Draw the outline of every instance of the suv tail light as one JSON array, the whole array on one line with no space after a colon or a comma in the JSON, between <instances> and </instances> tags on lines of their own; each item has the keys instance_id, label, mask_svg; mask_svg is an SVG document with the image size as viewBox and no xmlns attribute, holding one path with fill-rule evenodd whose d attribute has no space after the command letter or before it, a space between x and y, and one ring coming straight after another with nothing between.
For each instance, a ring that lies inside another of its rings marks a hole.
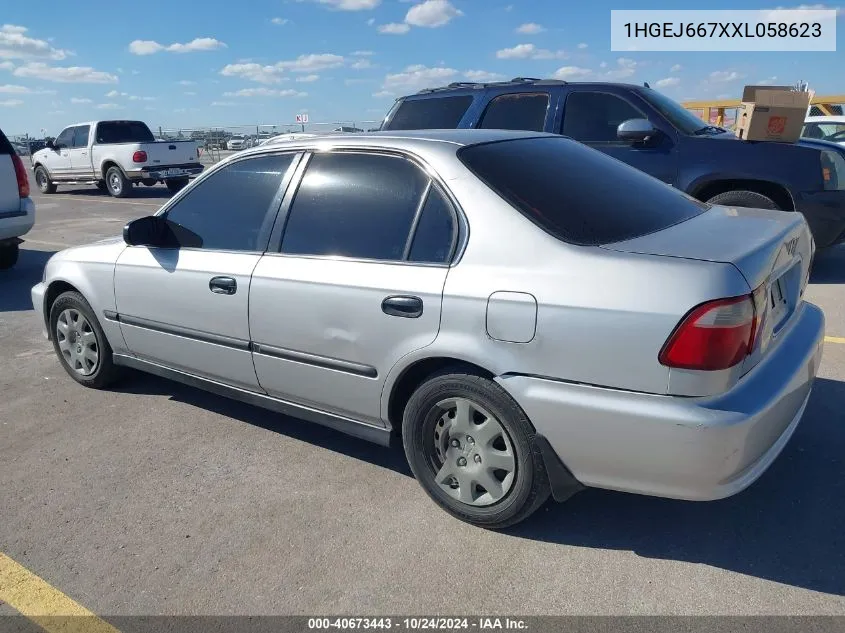
<instances>
[{"instance_id":1,"label":"suv tail light","mask_svg":"<svg viewBox=\"0 0 845 633\"><path fill-rule=\"evenodd\" d=\"M759 327L759 317L764 314L767 297L764 283L752 294L707 302L693 309L680 323L667 341L659 355L660 363L669 367L696 370L712 371L730 368L742 361L752 352Z\"/></svg>"},{"instance_id":2,"label":"suv tail light","mask_svg":"<svg viewBox=\"0 0 845 633\"><path fill-rule=\"evenodd\" d=\"M147 153L144 151L135 151L132 158L133 162L138 163L145 163L148 159Z\"/></svg>"},{"instance_id":3,"label":"suv tail light","mask_svg":"<svg viewBox=\"0 0 845 633\"><path fill-rule=\"evenodd\" d=\"M18 194L20 198L27 198L30 194L30 186L26 169L21 159L18 155L13 153L12 156L17 182L18 190Z\"/></svg>"}]
</instances>

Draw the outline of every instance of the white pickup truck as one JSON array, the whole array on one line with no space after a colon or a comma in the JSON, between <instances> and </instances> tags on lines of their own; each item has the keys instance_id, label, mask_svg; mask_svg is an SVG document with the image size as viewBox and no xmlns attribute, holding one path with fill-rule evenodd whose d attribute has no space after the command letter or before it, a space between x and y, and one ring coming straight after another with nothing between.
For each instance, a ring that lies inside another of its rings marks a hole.
<instances>
[{"instance_id":1,"label":"white pickup truck","mask_svg":"<svg viewBox=\"0 0 845 633\"><path fill-rule=\"evenodd\" d=\"M58 184L95 184L101 189L118 198L128 196L133 185L153 186L162 181L175 193L189 183L189 178L202 172L203 167L200 162L197 141L157 141L146 124L140 121L112 120L81 123L68 126L53 140L48 140L46 147L34 153L31 158L37 187L44 194L55 193Z\"/></svg>"}]
</instances>

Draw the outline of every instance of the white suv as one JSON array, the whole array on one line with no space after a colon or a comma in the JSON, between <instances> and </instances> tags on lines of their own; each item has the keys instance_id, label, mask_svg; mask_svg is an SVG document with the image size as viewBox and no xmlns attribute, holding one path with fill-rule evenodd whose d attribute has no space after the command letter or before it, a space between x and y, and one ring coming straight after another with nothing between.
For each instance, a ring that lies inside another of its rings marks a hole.
<instances>
[{"instance_id":1,"label":"white suv","mask_svg":"<svg viewBox=\"0 0 845 633\"><path fill-rule=\"evenodd\" d=\"M31 198L27 170L11 144L0 129L0 270L9 269L16 264L19 252L20 236L27 234L34 224L35 206Z\"/></svg>"}]
</instances>

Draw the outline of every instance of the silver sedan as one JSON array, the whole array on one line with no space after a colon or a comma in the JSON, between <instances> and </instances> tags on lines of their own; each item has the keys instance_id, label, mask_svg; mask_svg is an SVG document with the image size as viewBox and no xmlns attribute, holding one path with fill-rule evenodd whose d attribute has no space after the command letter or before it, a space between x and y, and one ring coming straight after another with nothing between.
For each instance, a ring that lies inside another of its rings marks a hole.
<instances>
[{"instance_id":1,"label":"silver sedan","mask_svg":"<svg viewBox=\"0 0 845 633\"><path fill-rule=\"evenodd\" d=\"M691 500L716 499L737 493L755 481L777 457L802 417L822 354L824 316L817 307L803 300L815 247L802 215L794 213L706 205L597 151L562 137L522 132L468 130L312 137L245 150L213 167L165 204L157 214L128 223L121 237L62 251L51 258L31 297L60 362L71 377L85 387L106 388L129 366L384 444L400 435L412 470L429 497L451 514L479 526L498 529L525 519L551 495L560 502L587 486Z\"/></svg>"}]
</instances>

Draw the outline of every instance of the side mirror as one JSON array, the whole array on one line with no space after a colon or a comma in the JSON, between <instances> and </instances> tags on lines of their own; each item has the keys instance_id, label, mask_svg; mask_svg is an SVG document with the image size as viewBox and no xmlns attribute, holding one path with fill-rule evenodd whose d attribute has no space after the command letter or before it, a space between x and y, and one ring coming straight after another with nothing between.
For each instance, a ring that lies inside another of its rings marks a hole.
<instances>
[{"instance_id":1,"label":"side mirror","mask_svg":"<svg viewBox=\"0 0 845 633\"><path fill-rule=\"evenodd\" d=\"M621 123L617 129L617 137L621 140L636 143L644 142L659 134L658 130L646 119L630 119Z\"/></svg>"},{"instance_id":2,"label":"side mirror","mask_svg":"<svg viewBox=\"0 0 845 633\"><path fill-rule=\"evenodd\" d=\"M55 149L55 146L54 139L48 137L45 142L45 147L49 149Z\"/></svg>"},{"instance_id":3,"label":"side mirror","mask_svg":"<svg viewBox=\"0 0 845 633\"><path fill-rule=\"evenodd\" d=\"M129 222L124 226L123 233L124 242L128 245L133 246L164 246L164 228L165 224L163 219L157 216L147 216Z\"/></svg>"}]
</instances>

